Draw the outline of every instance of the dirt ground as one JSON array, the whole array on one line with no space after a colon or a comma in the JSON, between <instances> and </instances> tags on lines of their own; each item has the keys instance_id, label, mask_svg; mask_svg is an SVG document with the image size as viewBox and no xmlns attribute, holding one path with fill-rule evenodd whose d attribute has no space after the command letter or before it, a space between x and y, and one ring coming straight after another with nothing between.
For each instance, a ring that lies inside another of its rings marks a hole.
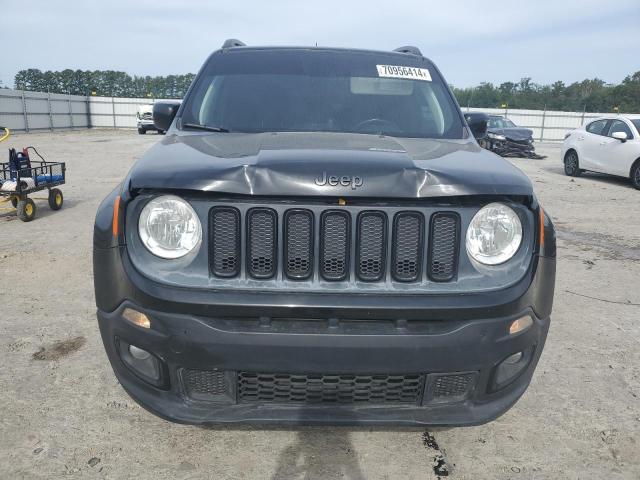
<instances>
[{"instance_id":1,"label":"dirt ground","mask_svg":"<svg viewBox=\"0 0 640 480\"><path fill-rule=\"evenodd\" d=\"M552 325L545 350L529 390L514 408L495 422L479 427L428 430L403 428L265 428L231 427L204 428L167 423L137 406L118 385L103 350L94 313L91 250L93 219L100 200L117 184L137 158L161 137L150 133L142 137L131 131L86 131L16 135L0 145L2 149L34 145L48 159L68 162L68 184L63 187L65 206L58 212L50 211L45 201L38 201L37 219L29 224L18 221L8 202L0 205L0 479L36 478L277 479L289 478L432 479L447 468L452 479L639 479L640 471L640 191L633 190L625 180L590 174L574 180L563 175L557 145L540 145L537 150L548 155L546 160L512 160L532 178L540 199L557 226L559 242L557 283Z\"/></svg>"}]
</instances>

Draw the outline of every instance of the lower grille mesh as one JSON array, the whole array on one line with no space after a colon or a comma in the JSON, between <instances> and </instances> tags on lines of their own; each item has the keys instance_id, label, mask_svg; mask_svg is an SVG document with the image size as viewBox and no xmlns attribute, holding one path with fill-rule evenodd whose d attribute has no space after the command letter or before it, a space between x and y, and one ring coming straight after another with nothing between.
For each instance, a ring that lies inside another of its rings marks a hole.
<instances>
[{"instance_id":1,"label":"lower grille mesh","mask_svg":"<svg viewBox=\"0 0 640 480\"><path fill-rule=\"evenodd\" d=\"M420 403L424 384L424 376L419 374L411 375L363 375L285 374L238 372L238 400L242 402L281 403L304 403L308 404L337 403L351 404L356 403L386 404L390 403L403 404L415 404Z\"/></svg>"}]
</instances>

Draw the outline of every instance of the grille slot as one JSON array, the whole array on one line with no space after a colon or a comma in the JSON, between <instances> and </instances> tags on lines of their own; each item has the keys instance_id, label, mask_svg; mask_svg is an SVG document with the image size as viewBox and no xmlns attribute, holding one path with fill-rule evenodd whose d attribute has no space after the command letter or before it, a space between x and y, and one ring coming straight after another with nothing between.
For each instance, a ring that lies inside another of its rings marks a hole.
<instances>
[{"instance_id":1,"label":"grille slot","mask_svg":"<svg viewBox=\"0 0 640 480\"><path fill-rule=\"evenodd\" d=\"M313 213L307 210L288 210L285 214L285 227L284 266L286 275L290 278L302 280L308 278L311 274L313 270Z\"/></svg>"},{"instance_id":2,"label":"grille slot","mask_svg":"<svg viewBox=\"0 0 640 480\"><path fill-rule=\"evenodd\" d=\"M410 282L418 280L420 276L422 268L422 259L424 222L422 214L415 212L402 212L395 215L392 251L392 273L395 279L404 282Z\"/></svg>"},{"instance_id":3,"label":"grille slot","mask_svg":"<svg viewBox=\"0 0 640 480\"><path fill-rule=\"evenodd\" d=\"M276 212L270 209L255 208L248 211L247 216L247 268L249 275L255 278L265 279L270 278L275 274L277 257L277 219Z\"/></svg>"},{"instance_id":4,"label":"grille slot","mask_svg":"<svg viewBox=\"0 0 640 480\"><path fill-rule=\"evenodd\" d=\"M240 265L240 213L237 209L230 207L215 207L210 210L209 219L209 239L210 237L209 257L210 269L213 274L220 277L231 277L235 276L239 273Z\"/></svg>"},{"instance_id":5,"label":"grille slot","mask_svg":"<svg viewBox=\"0 0 640 480\"><path fill-rule=\"evenodd\" d=\"M430 232L430 249L428 266L429 276L433 281L443 282L452 280L456 276L460 223L459 217L456 213L437 213L432 216Z\"/></svg>"},{"instance_id":6,"label":"grille slot","mask_svg":"<svg viewBox=\"0 0 640 480\"><path fill-rule=\"evenodd\" d=\"M320 265L320 273L325 280L336 281L344 280L348 277L349 261L350 237L350 216L347 212L339 211L328 211L322 213L321 220Z\"/></svg>"},{"instance_id":7,"label":"grille slot","mask_svg":"<svg viewBox=\"0 0 640 480\"><path fill-rule=\"evenodd\" d=\"M238 398L239 402L326 404L348 404L359 403L382 404L418 404L421 400L424 384L424 375L371 375L349 374L341 375L238 372Z\"/></svg>"},{"instance_id":8,"label":"grille slot","mask_svg":"<svg viewBox=\"0 0 640 480\"><path fill-rule=\"evenodd\" d=\"M439 403L452 402L464 400L475 386L479 372L475 371L473 372L465 372L446 374L431 374L427 376L427 384L425 396L425 403Z\"/></svg>"},{"instance_id":9,"label":"grille slot","mask_svg":"<svg viewBox=\"0 0 640 480\"><path fill-rule=\"evenodd\" d=\"M385 268L386 224L386 215L381 212L365 212L359 215L358 220L357 265L357 273L359 278L366 281L376 281L381 279L384 274Z\"/></svg>"},{"instance_id":10,"label":"grille slot","mask_svg":"<svg viewBox=\"0 0 640 480\"><path fill-rule=\"evenodd\" d=\"M189 397L197 400L230 402L234 400L233 377L227 372L216 370L205 370L183 369L181 372L182 381L186 392Z\"/></svg>"}]
</instances>

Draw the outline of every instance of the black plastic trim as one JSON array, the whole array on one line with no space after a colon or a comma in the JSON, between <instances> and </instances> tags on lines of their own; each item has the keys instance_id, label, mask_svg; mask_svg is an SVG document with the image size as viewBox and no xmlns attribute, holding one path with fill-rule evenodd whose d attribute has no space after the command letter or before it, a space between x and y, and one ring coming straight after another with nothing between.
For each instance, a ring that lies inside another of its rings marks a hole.
<instances>
[{"instance_id":1,"label":"black plastic trim","mask_svg":"<svg viewBox=\"0 0 640 480\"><path fill-rule=\"evenodd\" d=\"M349 212L333 209L335 210L326 210L322 212L320 219L320 250L319 267L321 275L326 281L343 281L349 279L351 260L351 216ZM324 269L325 245L325 226L326 218L333 215L343 216L346 220L346 236L345 269L344 275L336 276L328 275Z\"/></svg>"},{"instance_id":2,"label":"black plastic trim","mask_svg":"<svg viewBox=\"0 0 640 480\"><path fill-rule=\"evenodd\" d=\"M388 220L387 216L384 212L375 210L360 212L357 217L356 260L356 275L361 281L374 282L382 280L386 274L387 257L388 237ZM382 219L383 230L382 237L382 250L381 259L382 267L379 274L375 277L369 277L363 274L360 267L361 249L362 244L361 239L362 219L369 216L375 216Z\"/></svg>"},{"instance_id":3,"label":"black plastic trim","mask_svg":"<svg viewBox=\"0 0 640 480\"><path fill-rule=\"evenodd\" d=\"M391 258L392 266L390 269L393 279L402 282L410 283L420 280L422 276L423 252L425 247L424 242L424 231L425 221L424 216L421 212L415 211L402 211L395 214L393 221L393 234L392 245L393 249ZM398 225L397 225L400 218L412 216L418 218L419 224L418 258L417 256L418 269L415 276L411 278L399 276L396 269L396 265L398 242Z\"/></svg>"},{"instance_id":4,"label":"black plastic trim","mask_svg":"<svg viewBox=\"0 0 640 480\"><path fill-rule=\"evenodd\" d=\"M249 276L256 279L268 279L273 278L277 271L278 259L278 216L276 211L270 208L256 207L257 208L252 208L247 211L245 220L246 226L246 271ZM251 240L252 228L252 217L258 213L265 213L272 217L273 225L273 245L271 250L272 260L272 268L268 273L262 274L254 272L252 268L252 244Z\"/></svg>"}]
</instances>

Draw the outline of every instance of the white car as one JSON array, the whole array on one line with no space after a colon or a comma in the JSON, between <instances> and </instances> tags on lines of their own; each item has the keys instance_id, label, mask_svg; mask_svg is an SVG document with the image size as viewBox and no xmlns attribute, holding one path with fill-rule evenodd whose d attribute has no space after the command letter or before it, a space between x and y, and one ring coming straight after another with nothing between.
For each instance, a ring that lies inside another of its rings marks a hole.
<instances>
[{"instance_id":1,"label":"white car","mask_svg":"<svg viewBox=\"0 0 640 480\"><path fill-rule=\"evenodd\" d=\"M630 178L632 184L636 189L640 189L640 115L611 115L613 116L599 118L591 121L582 127L570 132L565 136L562 152L565 174L571 176L578 176L585 171L590 171Z\"/></svg>"},{"instance_id":2,"label":"white car","mask_svg":"<svg viewBox=\"0 0 640 480\"><path fill-rule=\"evenodd\" d=\"M137 129L139 134L146 134L147 131L151 130L156 131L159 133L164 133L155 127L153 119L153 104L144 104L138 106L138 111L136 116L137 120Z\"/></svg>"}]
</instances>

